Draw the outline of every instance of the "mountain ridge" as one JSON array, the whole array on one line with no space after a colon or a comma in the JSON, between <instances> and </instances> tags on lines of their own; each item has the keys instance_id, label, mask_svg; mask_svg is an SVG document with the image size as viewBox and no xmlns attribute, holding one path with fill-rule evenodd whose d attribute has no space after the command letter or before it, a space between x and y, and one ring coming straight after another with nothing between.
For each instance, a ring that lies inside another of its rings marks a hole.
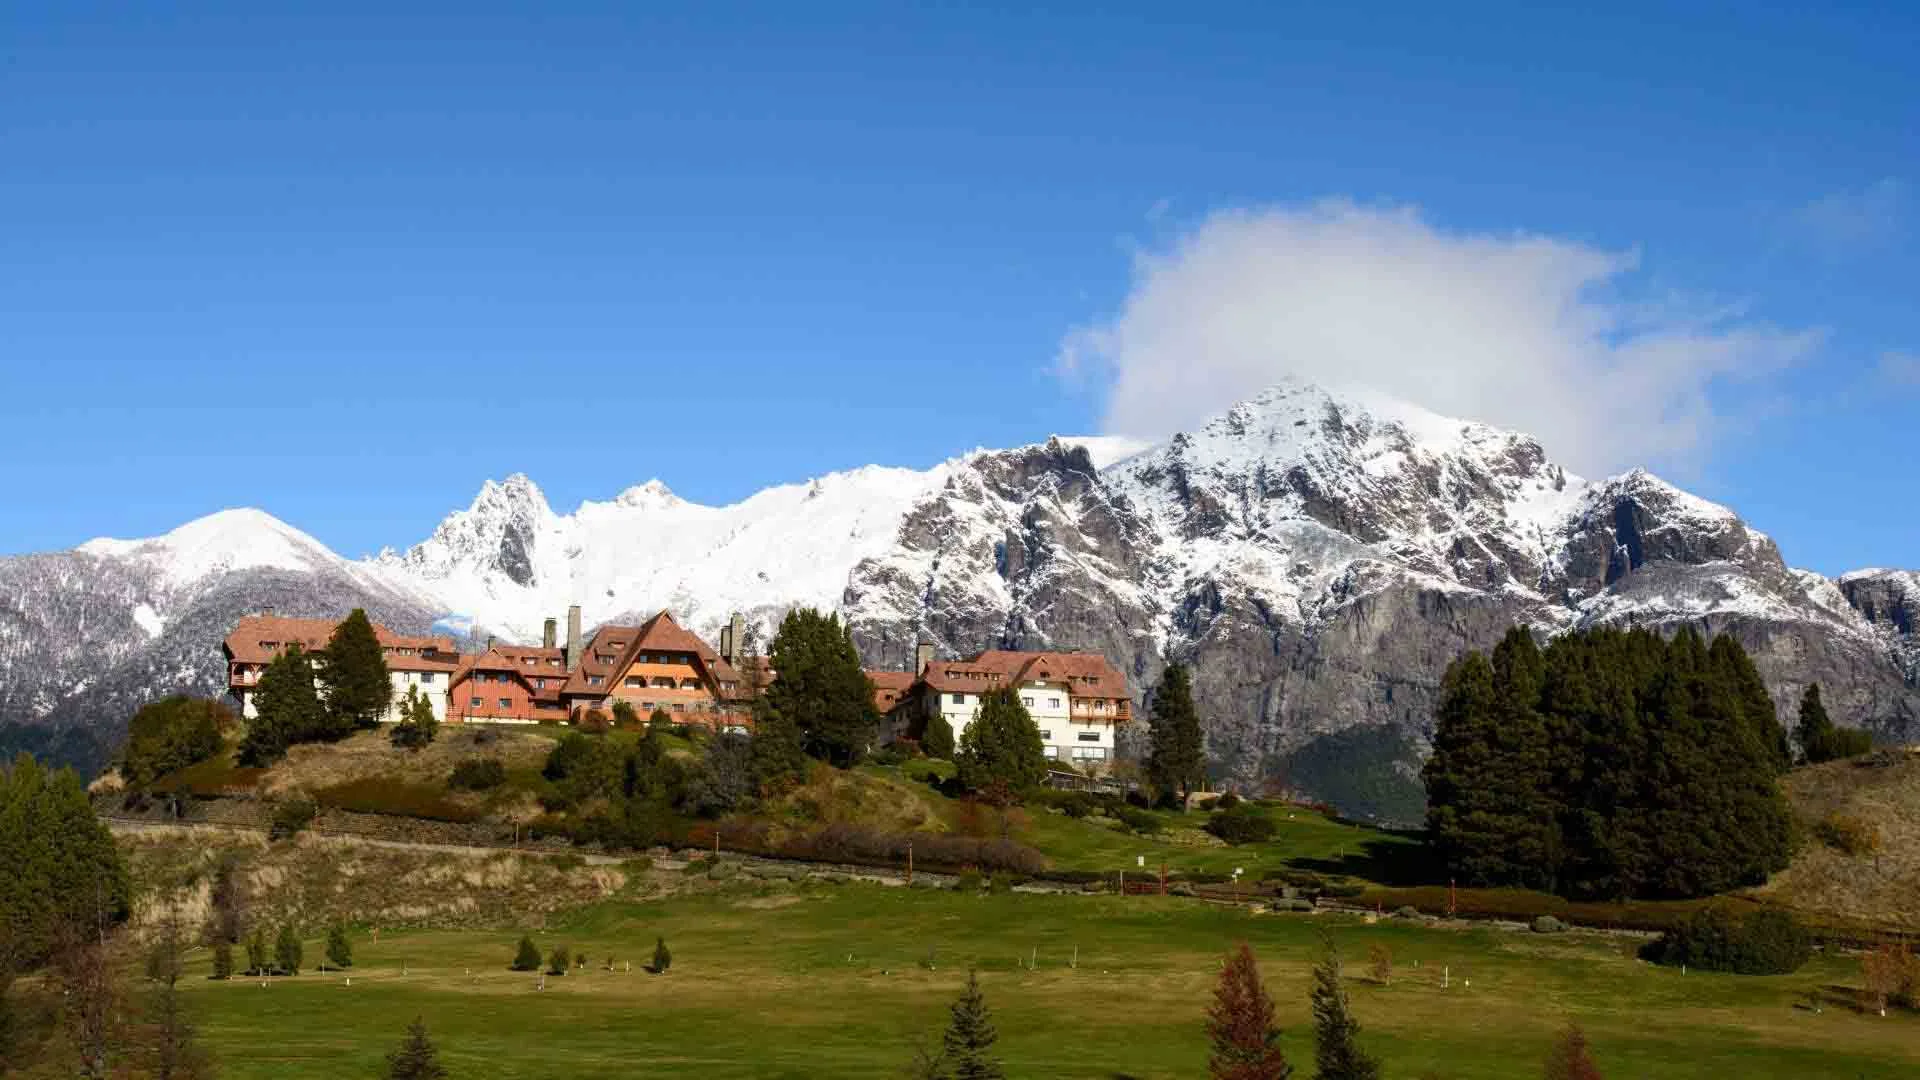
<instances>
[{"instance_id":1,"label":"mountain ridge","mask_svg":"<svg viewBox=\"0 0 1920 1080\"><path fill-rule=\"evenodd\" d=\"M1280 779L1318 794L1359 753L1377 784L1405 789L1428 732L1432 697L1446 662L1520 621L1548 634L1592 625L1690 626L1742 636L1786 711L1806 681L1822 680L1839 715L1902 739L1920 723L1920 573L1869 569L1831 578L1788 566L1773 541L1728 510L1638 469L1592 482L1568 472L1530 435L1439 415L1371 393L1288 380L1158 444L1102 436L970 452L922 470L872 465L766 489L723 507L688 503L657 478L559 514L524 473L484 482L474 500L410 548L352 561L260 510L226 510L149 540L94 540L70 552L0 559L0 585L21 579L22 611L0 610L0 675L39 659L51 673L28 694L0 694L0 721L111 723L101 710L168 687L218 689L217 633L196 659L175 630L232 620L250 606L370 606L406 630L459 614L486 632L531 641L544 619L580 602L593 623L669 608L708 635L736 609L764 628L798 603L840 610L870 665L903 667L922 638L956 654L994 646L1102 650L1128 671L1142 697L1170 654L1195 665L1216 770L1247 785ZM82 686L85 655L111 656L113 692ZM94 640L78 652L39 639Z\"/></svg>"}]
</instances>

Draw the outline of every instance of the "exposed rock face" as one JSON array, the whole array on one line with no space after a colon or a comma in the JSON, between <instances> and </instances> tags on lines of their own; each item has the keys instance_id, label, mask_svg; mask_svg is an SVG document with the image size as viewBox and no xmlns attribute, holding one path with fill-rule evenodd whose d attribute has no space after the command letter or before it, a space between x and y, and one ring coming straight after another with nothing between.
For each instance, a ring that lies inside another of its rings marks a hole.
<instances>
[{"instance_id":1,"label":"exposed rock face","mask_svg":"<svg viewBox=\"0 0 1920 1080\"><path fill-rule=\"evenodd\" d=\"M357 605L396 628L417 630L450 613L509 637L535 638L542 619L580 602L593 622L670 608L707 636L736 609L767 633L790 605L838 606L870 666L906 668L920 639L951 655L998 647L1100 650L1129 672L1143 705L1169 654L1191 664L1215 772L1247 785L1275 781L1360 812L1405 821L1419 816L1418 770L1442 672L1464 649L1488 647L1515 622L1548 634L1603 624L1734 633L1750 650L1785 716L1817 680L1836 718L1902 740L1920 732L1920 573L1866 570L1835 581L1786 566L1775 544L1733 514L1639 471L1592 484L1568 473L1532 438L1370 396L1287 382L1197 428L1145 449L1092 439L969 454L924 471L870 467L767 490L726 508L686 503L655 481L562 516L523 475L493 484L407 553L355 564L258 512L227 511L152 541L98 541L72 553L0 559L0 721L114 731L140 699L177 687L209 692L219 686L218 642L239 614L269 606L290 614L335 614ZM1122 744L1138 746L1145 727L1137 722ZM1087 448L1118 458L1101 466Z\"/></svg>"}]
</instances>

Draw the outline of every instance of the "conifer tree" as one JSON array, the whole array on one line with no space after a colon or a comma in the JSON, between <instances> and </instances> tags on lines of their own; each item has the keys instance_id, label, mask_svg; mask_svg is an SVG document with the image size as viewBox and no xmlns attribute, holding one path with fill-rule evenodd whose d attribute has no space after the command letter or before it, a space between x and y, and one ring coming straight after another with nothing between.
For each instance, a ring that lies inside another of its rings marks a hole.
<instances>
[{"instance_id":1,"label":"conifer tree","mask_svg":"<svg viewBox=\"0 0 1920 1080\"><path fill-rule=\"evenodd\" d=\"M417 1017L408 1028L408 1033L399 1048L388 1054L387 1080L445 1080L448 1074L437 1058L437 1052L428 1035L423 1019Z\"/></svg>"},{"instance_id":2,"label":"conifer tree","mask_svg":"<svg viewBox=\"0 0 1920 1080\"><path fill-rule=\"evenodd\" d=\"M1190 675L1186 665L1170 662L1155 693L1150 712L1150 752L1147 764L1148 777L1162 793L1179 793L1183 798L1206 779L1203 738L1197 710L1193 701Z\"/></svg>"},{"instance_id":3,"label":"conifer tree","mask_svg":"<svg viewBox=\"0 0 1920 1080\"><path fill-rule=\"evenodd\" d=\"M1583 1031L1577 1024L1570 1023L1557 1037L1549 1054L1544 1071L1545 1080L1602 1080L1602 1075L1593 1059L1588 1041Z\"/></svg>"},{"instance_id":4,"label":"conifer tree","mask_svg":"<svg viewBox=\"0 0 1920 1080\"><path fill-rule=\"evenodd\" d=\"M1039 730L1013 688L1004 687L983 693L977 714L961 735L955 759L960 783L967 789L975 792L1002 785L1015 794L1043 782L1047 763Z\"/></svg>"},{"instance_id":5,"label":"conifer tree","mask_svg":"<svg viewBox=\"0 0 1920 1080\"><path fill-rule=\"evenodd\" d=\"M1275 1022L1275 1007L1261 980L1251 948L1243 941L1229 954L1216 987L1214 1001L1208 1011L1207 1029L1212 1047L1208 1074L1215 1080L1286 1080L1293 1072L1277 1044L1281 1033Z\"/></svg>"},{"instance_id":6,"label":"conifer tree","mask_svg":"<svg viewBox=\"0 0 1920 1080\"><path fill-rule=\"evenodd\" d=\"M518 945L515 959L510 968L516 971L537 971L541 963L541 957L538 948L530 937L523 936Z\"/></svg>"},{"instance_id":7,"label":"conifer tree","mask_svg":"<svg viewBox=\"0 0 1920 1080\"><path fill-rule=\"evenodd\" d=\"M213 949L211 977L216 980L225 980L231 978L233 971L233 963L232 944L223 938L214 941Z\"/></svg>"},{"instance_id":8,"label":"conifer tree","mask_svg":"<svg viewBox=\"0 0 1920 1080\"><path fill-rule=\"evenodd\" d=\"M327 689L328 737L343 737L355 730L376 728L389 709L393 695L390 673L375 632L364 610L356 607L334 630L327 645L323 681Z\"/></svg>"},{"instance_id":9,"label":"conifer tree","mask_svg":"<svg viewBox=\"0 0 1920 1080\"><path fill-rule=\"evenodd\" d=\"M419 749L431 743L437 735L438 720L434 713L431 698L420 692L418 686L409 686L401 707L400 718L389 737L395 746L411 749Z\"/></svg>"},{"instance_id":10,"label":"conifer tree","mask_svg":"<svg viewBox=\"0 0 1920 1080\"><path fill-rule=\"evenodd\" d=\"M951 725L941 713L936 712L926 719L921 740L921 748L930 757L945 760L951 760L956 750L954 734Z\"/></svg>"},{"instance_id":11,"label":"conifer tree","mask_svg":"<svg viewBox=\"0 0 1920 1080\"><path fill-rule=\"evenodd\" d=\"M281 974L290 976L299 974L303 959L303 949L302 944L292 924L286 924L281 927L276 941L274 954L275 966Z\"/></svg>"},{"instance_id":12,"label":"conifer tree","mask_svg":"<svg viewBox=\"0 0 1920 1080\"><path fill-rule=\"evenodd\" d=\"M328 963L336 969L344 969L353 966L351 946L345 927L342 923L336 922L329 927L325 950Z\"/></svg>"},{"instance_id":13,"label":"conifer tree","mask_svg":"<svg viewBox=\"0 0 1920 1080\"><path fill-rule=\"evenodd\" d=\"M824 614L806 607L790 611L783 620L772 644L772 665L778 676L764 694L770 707L798 727L806 754L845 768L872 743L878 728L878 716L873 704L873 689L864 672L848 631L835 614Z\"/></svg>"},{"instance_id":14,"label":"conifer tree","mask_svg":"<svg viewBox=\"0 0 1920 1080\"><path fill-rule=\"evenodd\" d=\"M768 703L756 709L756 721L750 749L752 774L756 789L763 797L777 794L804 775L807 761L799 728L782 710Z\"/></svg>"},{"instance_id":15,"label":"conifer tree","mask_svg":"<svg viewBox=\"0 0 1920 1080\"><path fill-rule=\"evenodd\" d=\"M254 696L256 716L251 720L238 752L240 765L263 767L278 761L292 744L320 737L327 727L326 711L316 689L312 658L294 642L268 664L258 683Z\"/></svg>"},{"instance_id":16,"label":"conifer tree","mask_svg":"<svg viewBox=\"0 0 1920 1080\"><path fill-rule=\"evenodd\" d=\"M1316 1052L1316 1080L1378 1080L1381 1074L1379 1062L1362 1051L1357 1042L1359 1026L1351 1014L1349 999L1342 982L1342 966L1337 950L1328 941L1324 958L1314 969L1311 1003L1315 1024Z\"/></svg>"},{"instance_id":17,"label":"conifer tree","mask_svg":"<svg viewBox=\"0 0 1920 1080\"><path fill-rule=\"evenodd\" d=\"M1000 1062L991 1052L997 1036L975 972L970 970L967 985L961 996L951 1008L951 1020L943 1038L944 1056L949 1075L956 1080L1003 1080L1005 1075Z\"/></svg>"},{"instance_id":18,"label":"conifer tree","mask_svg":"<svg viewBox=\"0 0 1920 1080\"><path fill-rule=\"evenodd\" d=\"M268 949L262 929L256 927L247 938L246 945L248 964L246 974L251 975L268 974Z\"/></svg>"},{"instance_id":19,"label":"conifer tree","mask_svg":"<svg viewBox=\"0 0 1920 1080\"><path fill-rule=\"evenodd\" d=\"M656 944L652 959L652 971L656 974L663 974L670 968L672 961L671 953L664 941L664 937L657 937Z\"/></svg>"},{"instance_id":20,"label":"conifer tree","mask_svg":"<svg viewBox=\"0 0 1920 1080\"><path fill-rule=\"evenodd\" d=\"M1811 765L1865 754L1872 747L1871 736L1865 732L1837 727L1830 718L1823 704L1819 684L1809 684L1804 693L1799 711L1795 734L1804 761Z\"/></svg>"},{"instance_id":21,"label":"conifer tree","mask_svg":"<svg viewBox=\"0 0 1920 1080\"><path fill-rule=\"evenodd\" d=\"M95 814L77 774L70 769L49 771L24 752L9 766L0 766L0 958L26 970L48 959L64 928L119 923L130 913L132 890L128 872L111 834Z\"/></svg>"}]
</instances>

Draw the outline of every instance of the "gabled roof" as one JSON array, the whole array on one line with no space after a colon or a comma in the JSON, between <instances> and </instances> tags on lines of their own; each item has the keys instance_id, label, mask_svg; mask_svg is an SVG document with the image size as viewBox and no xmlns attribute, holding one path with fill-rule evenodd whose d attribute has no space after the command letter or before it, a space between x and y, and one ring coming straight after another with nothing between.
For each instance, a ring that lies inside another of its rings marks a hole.
<instances>
[{"instance_id":1,"label":"gabled roof","mask_svg":"<svg viewBox=\"0 0 1920 1080\"><path fill-rule=\"evenodd\" d=\"M890 711L911 689L919 679L914 673L902 671L868 670L865 675L873 686L873 700L876 710L884 715Z\"/></svg>"},{"instance_id":2,"label":"gabled roof","mask_svg":"<svg viewBox=\"0 0 1920 1080\"><path fill-rule=\"evenodd\" d=\"M1006 686L1041 680L1064 682L1073 696L1113 698L1130 696L1125 675L1101 654L1051 651L1040 652L989 650L969 660L930 662L923 677L928 687L941 692L983 692Z\"/></svg>"},{"instance_id":3,"label":"gabled roof","mask_svg":"<svg viewBox=\"0 0 1920 1080\"><path fill-rule=\"evenodd\" d=\"M340 619L313 619L261 614L242 616L223 644L232 662L267 664L291 643L298 642L303 650L311 652L324 649ZM452 638L444 636L412 636L399 634L375 622L372 627L392 669L452 671L457 650ZM450 659L436 660L421 657L422 653L444 654ZM412 656L397 656L394 651L401 648L415 650ZM274 642L271 648L263 642Z\"/></svg>"},{"instance_id":4,"label":"gabled roof","mask_svg":"<svg viewBox=\"0 0 1920 1080\"><path fill-rule=\"evenodd\" d=\"M702 668L717 681L717 667L721 662L716 652L696 635L680 626L665 609L637 627L610 625L599 627L590 639L561 692L570 696L603 696L611 692L614 680L632 664L634 657L642 653L661 652L689 653L697 657ZM600 685L592 685L586 680L593 675L601 676ZM621 643L617 650L612 647L615 642Z\"/></svg>"}]
</instances>

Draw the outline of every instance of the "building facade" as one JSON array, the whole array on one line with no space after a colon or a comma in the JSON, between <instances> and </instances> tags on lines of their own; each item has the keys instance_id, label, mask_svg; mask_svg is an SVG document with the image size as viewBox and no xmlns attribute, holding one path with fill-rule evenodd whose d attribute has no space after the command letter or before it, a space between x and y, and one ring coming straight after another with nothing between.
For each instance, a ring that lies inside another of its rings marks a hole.
<instances>
[{"instance_id":1,"label":"building facade","mask_svg":"<svg viewBox=\"0 0 1920 1080\"><path fill-rule=\"evenodd\" d=\"M257 717L254 699L260 677L270 663L294 643L314 658L316 668L324 668L326 647L339 620L299 618L263 614L243 616L222 644L228 668L228 695L243 718ZM376 623L372 626L387 665L394 693L383 721L396 723L409 688L418 688L432 702L437 718L446 718L448 688L461 659L450 636L416 637L398 634Z\"/></svg>"},{"instance_id":2,"label":"building facade","mask_svg":"<svg viewBox=\"0 0 1920 1080\"><path fill-rule=\"evenodd\" d=\"M966 660L936 661L924 646L918 655L919 670L904 690L898 691L885 728L889 738L918 737L932 716L944 718L958 741L978 713L984 694L1011 687L1038 726L1046 756L1084 768L1106 768L1116 756L1118 728L1131 719L1131 696L1125 676L1101 654L991 650ZM876 705L882 689L876 679Z\"/></svg>"}]
</instances>

